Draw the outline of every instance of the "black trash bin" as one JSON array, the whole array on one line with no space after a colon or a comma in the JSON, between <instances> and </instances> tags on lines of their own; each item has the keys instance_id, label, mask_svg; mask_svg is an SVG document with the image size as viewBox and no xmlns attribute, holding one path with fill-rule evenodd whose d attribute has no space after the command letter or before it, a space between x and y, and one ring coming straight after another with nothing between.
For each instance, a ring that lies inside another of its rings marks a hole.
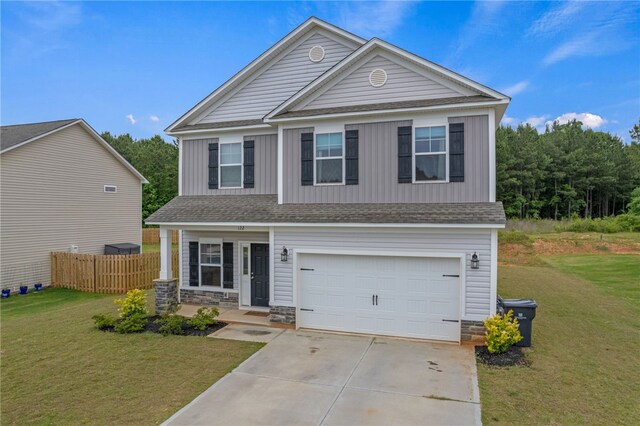
<instances>
[{"instance_id":1,"label":"black trash bin","mask_svg":"<svg viewBox=\"0 0 640 426\"><path fill-rule=\"evenodd\" d=\"M513 317L517 319L519 324L519 330L523 338L516 346L525 347L531 347L532 323L533 319L535 318L537 305L536 301L532 299L503 299L498 296L498 311L504 314L513 309Z\"/></svg>"}]
</instances>

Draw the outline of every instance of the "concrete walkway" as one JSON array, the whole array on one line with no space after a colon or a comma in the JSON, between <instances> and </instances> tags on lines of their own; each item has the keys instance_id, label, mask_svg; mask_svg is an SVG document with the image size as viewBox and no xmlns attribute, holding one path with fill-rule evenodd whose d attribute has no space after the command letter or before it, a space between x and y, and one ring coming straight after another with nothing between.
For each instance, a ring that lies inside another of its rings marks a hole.
<instances>
[{"instance_id":1,"label":"concrete walkway","mask_svg":"<svg viewBox=\"0 0 640 426\"><path fill-rule=\"evenodd\" d=\"M462 425L481 424L479 396L474 352L472 347L373 337L350 336L315 332L286 330L275 337L271 342L165 422L169 425L396 425Z\"/></svg>"}]
</instances>

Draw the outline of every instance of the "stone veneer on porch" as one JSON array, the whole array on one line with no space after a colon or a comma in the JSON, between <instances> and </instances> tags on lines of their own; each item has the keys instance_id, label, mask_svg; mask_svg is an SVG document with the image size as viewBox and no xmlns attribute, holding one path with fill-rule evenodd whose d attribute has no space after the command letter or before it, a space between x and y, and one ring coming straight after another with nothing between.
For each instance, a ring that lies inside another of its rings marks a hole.
<instances>
[{"instance_id":1,"label":"stone veneer on porch","mask_svg":"<svg viewBox=\"0 0 640 426\"><path fill-rule=\"evenodd\" d=\"M211 291L195 290L180 288L180 302L190 304L208 306L218 306L226 308L238 308L239 306L238 292L229 292Z\"/></svg>"}]
</instances>

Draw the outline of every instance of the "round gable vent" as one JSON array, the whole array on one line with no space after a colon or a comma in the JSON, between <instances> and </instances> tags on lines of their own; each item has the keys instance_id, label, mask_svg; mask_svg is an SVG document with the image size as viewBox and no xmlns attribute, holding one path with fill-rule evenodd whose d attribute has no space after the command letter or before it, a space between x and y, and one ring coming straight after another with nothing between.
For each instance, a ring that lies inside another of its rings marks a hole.
<instances>
[{"instance_id":1,"label":"round gable vent","mask_svg":"<svg viewBox=\"0 0 640 426\"><path fill-rule=\"evenodd\" d=\"M321 46L313 46L309 51L309 59L313 62L319 62L323 60L325 55L325 51L323 47Z\"/></svg>"},{"instance_id":2,"label":"round gable vent","mask_svg":"<svg viewBox=\"0 0 640 426\"><path fill-rule=\"evenodd\" d=\"M369 78L369 80L370 84L374 87L380 87L384 85L387 81L387 74L385 70L381 69L375 69L370 73Z\"/></svg>"}]
</instances>

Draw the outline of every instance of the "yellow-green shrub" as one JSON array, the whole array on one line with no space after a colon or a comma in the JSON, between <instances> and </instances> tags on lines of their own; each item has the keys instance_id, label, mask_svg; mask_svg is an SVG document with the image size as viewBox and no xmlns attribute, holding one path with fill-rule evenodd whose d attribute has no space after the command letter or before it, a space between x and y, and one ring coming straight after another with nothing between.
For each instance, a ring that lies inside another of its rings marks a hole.
<instances>
[{"instance_id":1,"label":"yellow-green shrub","mask_svg":"<svg viewBox=\"0 0 640 426\"><path fill-rule=\"evenodd\" d=\"M120 318L126 318L135 315L142 315L146 316L148 314L146 306L146 293L142 290L134 289L127 292L127 297L124 299L117 299L114 301L119 307L119 312Z\"/></svg>"},{"instance_id":2,"label":"yellow-green shrub","mask_svg":"<svg viewBox=\"0 0 640 426\"><path fill-rule=\"evenodd\" d=\"M488 350L492 353L503 353L507 351L509 347L517 343L523 338L519 331L517 319L513 318L513 311L509 310L504 316L497 314L484 320L484 325L486 329L486 335L485 342Z\"/></svg>"}]
</instances>

